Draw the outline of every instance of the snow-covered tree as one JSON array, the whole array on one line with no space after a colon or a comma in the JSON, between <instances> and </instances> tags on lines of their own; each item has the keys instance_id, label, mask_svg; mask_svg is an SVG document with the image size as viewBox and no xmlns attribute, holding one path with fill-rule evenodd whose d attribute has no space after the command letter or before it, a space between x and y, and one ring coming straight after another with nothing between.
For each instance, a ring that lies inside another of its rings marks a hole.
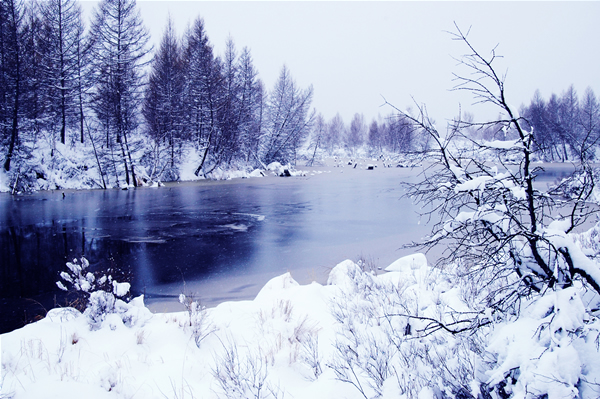
<instances>
[{"instance_id":1,"label":"snow-covered tree","mask_svg":"<svg viewBox=\"0 0 600 399\"><path fill-rule=\"evenodd\" d=\"M577 142L577 147L579 156L585 159L590 158L595 158L595 152L600 145L600 104L592 89L588 87L585 92L580 108L578 123L580 130L580 136Z\"/></svg>"},{"instance_id":2,"label":"snow-covered tree","mask_svg":"<svg viewBox=\"0 0 600 399\"><path fill-rule=\"evenodd\" d=\"M228 164L238 153L240 146L240 137L239 132L240 117L241 83L239 77L239 69L237 52L232 38L230 36L226 43L225 52L221 71L222 75L221 88L221 92L218 110L219 133L215 142L215 153L218 155L216 164L224 163Z\"/></svg>"},{"instance_id":3,"label":"snow-covered tree","mask_svg":"<svg viewBox=\"0 0 600 399\"><path fill-rule=\"evenodd\" d=\"M403 117L398 115L389 118L384 131L385 135L385 142L389 151L393 153L409 152L417 148L414 148L416 139L410 121Z\"/></svg>"},{"instance_id":4,"label":"snow-covered tree","mask_svg":"<svg viewBox=\"0 0 600 399\"><path fill-rule=\"evenodd\" d=\"M114 163L118 157L123 167L126 184L137 185L134 167L135 163L132 148L131 137L138 127L144 80L143 70L145 57L149 51L146 46L149 39L148 33L144 27L135 0L103 0L95 13L91 29L92 50L94 62L94 86L92 106L98 121L106 133L106 145L109 151L109 156Z\"/></svg>"},{"instance_id":5,"label":"snow-covered tree","mask_svg":"<svg viewBox=\"0 0 600 399\"><path fill-rule=\"evenodd\" d=\"M217 113L218 109L219 87L221 78L219 65L213 54L213 49L205 30L203 18L196 18L186 33L184 40L184 74L186 83L185 87L184 98L186 121L189 137L201 154L201 158L194 174L199 175L205 166L205 164L212 154L212 147L218 133Z\"/></svg>"},{"instance_id":6,"label":"snow-covered tree","mask_svg":"<svg viewBox=\"0 0 600 399\"><path fill-rule=\"evenodd\" d=\"M346 127L342 117L338 112L328 123L327 132L326 137L325 135L324 146L331 155L341 144L342 140L346 133Z\"/></svg>"},{"instance_id":7,"label":"snow-covered tree","mask_svg":"<svg viewBox=\"0 0 600 399\"><path fill-rule=\"evenodd\" d=\"M258 72L254 66L249 48L245 47L242 51L238 62L240 86L239 111L239 125L238 123L240 147L241 154L247 162L256 158L258 151L258 144L262 132L264 101L264 90L262 82L258 77Z\"/></svg>"},{"instance_id":8,"label":"snow-covered tree","mask_svg":"<svg viewBox=\"0 0 600 399\"><path fill-rule=\"evenodd\" d=\"M184 78L181 52L172 22L169 18L159 49L153 61L148 84L146 88L143 110L147 128L147 133L153 141L152 151L149 157L151 165L150 177L157 177L163 180L176 180L178 176L177 169L185 130L183 98L184 90Z\"/></svg>"},{"instance_id":9,"label":"snow-covered tree","mask_svg":"<svg viewBox=\"0 0 600 399\"><path fill-rule=\"evenodd\" d=\"M595 152L598 148L598 129L596 120L600 119L600 110L593 92L590 87L580 99L572 85L560 96L552 94L547 102L543 99L537 90L529 106L523 108L522 114L528 124L527 128L533 128L536 133L534 145L538 151L539 158L550 161L559 161L578 160L583 150L585 158L593 157Z\"/></svg>"},{"instance_id":10,"label":"snow-covered tree","mask_svg":"<svg viewBox=\"0 0 600 399\"><path fill-rule=\"evenodd\" d=\"M367 142L370 151L372 155L380 154L382 151L382 128L374 118L369 126L367 138Z\"/></svg>"},{"instance_id":11,"label":"snow-covered tree","mask_svg":"<svg viewBox=\"0 0 600 399\"><path fill-rule=\"evenodd\" d=\"M30 2L24 11L23 24L21 36L22 49L21 62L22 68L21 72L22 82L20 90L22 95L21 106L21 129L19 140L20 144L30 144L21 146L21 150L28 148L34 148L38 141L43 137L48 125L48 103L47 98L48 86L45 82L45 75L39 72L44 70L44 57L48 50L42 38L46 29L39 12L38 2ZM19 166L26 170L28 166L20 162ZM30 154L22 154L22 158L28 158Z\"/></svg>"},{"instance_id":12,"label":"snow-covered tree","mask_svg":"<svg viewBox=\"0 0 600 399\"><path fill-rule=\"evenodd\" d=\"M367 129L364 119L363 114L355 113L351 122L346 136L345 137L345 145L348 149L351 154L353 154L357 148L361 146L364 143Z\"/></svg>"},{"instance_id":13,"label":"snow-covered tree","mask_svg":"<svg viewBox=\"0 0 600 399\"><path fill-rule=\"evenodd\" d=\"M81 104L78 104L78 92L81 63L81 43L83 39L83 25L80 5L74 0L48 0L41 3L40 12L44 26L41 39L43 49L41 66L44 79L47 109L49 116L49 129L58 130L61 143L66 144L67 131L68 127L77 126L77 115Z\"/></svg>"},{"instance_id":14,"label":"snow-covered tree","mask_svg":"<svg viewBox=\"0 0 600 399\"><path fill-rule=\"evenodd\" d=\"M425 107L419 106L417 116L399 110L400 115L412 121L416 132L428 136L434 145L426 153L429 166L425 168L420 182L407 184L408 194L423 206L425 217L437 217L431 236L419 246L429 248L440 245L446 249L439 266L457 268L472 287L468 299L470 309L466 311L449 310L452 321L429 319L427 328L444 329L455 334L468 331L473 332L499 320L516 323L526 303L530 313L536 306L545 309L536 318L540 330L531 339L537 347L551 352L578 339L585 339L588 330L578 329L595 319L590 310L598 306L600 291L600 266L592 253L582 251L572 232L597 211L591 200L595 184L593 171L588 159L582 156L575 173L554 188L544 191L536 183L536 177L543 169L533 164L537 149L535 129L526 129L530 124L509 105L503 77L495 69L497 57L494 50L487 59L473 47L459 27L453 38L464 43L469 51L459 61L467 72L456 75L459 90L470 91L478 101L494 104L502 111L499 120L479 123L455 120L446 134L439 132L426 113ZM508 384L519 389L542 389L536 378L549 378L553 376L535 377L526 358L508 367L502 363L506 349L488 348L498 361L490 361L490 367L497 376L489 380L490 388L497 389L501 397L508 397L504 387ZM474 141L472 151L459 150L454 144L455 140L466 140L469 128L496 126L502 124L505 133L512 132L518 137L514 140ZM577 321L561 327L561 318L572 311ZM591 308L585 311L579 297L587 295ZM562 382L572 393L577 379ZM562 337L566 338L562 344L554 345ZM555 352L552 356L563 356Z\"/></svg>"},{"instance_id":15,"label":"snow-covered tree","mask_svg":"<svg viewBox=\"0 0 600 399\"><path fill-rule=\"evenodd\" d=\"M426 245L435 245L448 238L450 260L470 261L478 265L475 270L497 269L498 277L516 273L518 282L511 293L542 292L548 289L570 286L575 278L582 278L600 293L600 271L584 262L580 265L574 264L572 249L563 236L583 223L592 212L587 201L594 186L592 179L579 188L575 199L565 201L562 197L564 193L556 190L542 192L533 184L541 168L533 165L535 130L525 130L526 121L507 104L503 79L494 70L495 52L489 59L482 56L473 48L460 29L455 38L464 42L471 51L461 61L476 77L458 76L459 88L473 92L479 99L496 105L503 111L503 120L476 124L482 126L500 122L506 130L515 130L519 136L516 140L476 143L478 150L488 152L497 164L479 161L470 153L455 152L449 144L452 140L461 136L466 124L459 120L455 121L451 130L445 138L431 123L423 107L418 117L402 114L414 122L421 133L428 135L437 145L429 153L437 162L425 171L423 182L409 185L410 194L432 207L432 212L440 213L440 221ZM593 178L584 160L574 179ZM507 158L518 159L517 167L510 167L504 162ZM558 229L563 233L549 233L549 224Z\"/></svg>"},{"instance_id":16,"label":"snow-covered tree","mask_svg":"<svg viewBox=\"0 0 600 399\"><path fill-rule=\"evenodd\" d=\"M2 132L2 144L7 147L3 166L6 171L10 171L12 161L18 141L19 133L19 119L21 111L21 102L23 82L23 53L21 36L23 23L23 6L21 0L9 0L0 2L0 25L1 77L2 81L0 82L1 98L0 121Z\"/></svg>"},{"instance_id":17,"label":"snow-covered tree","mask_svg":"<svg viewBox=\"0 0 600 399\"><path fill-rule=\"evenodd\" d=\"M307 166L313 166L316 159L319 151L323 152L323 144L327 131L327 124L322 114L319 113L316 117L311 134L310 140L310 144L308 149L312 154L311 158L307 164Z\"/></svg>"},{"instance_id":18,"label":"snow-covered tree","mask_svg":"<svg viewBox=\"0 0 600 399\"><path fill-rule=\"evenodd\" d=\"M288 68L284 65L277 81L269 97L265 133L261 142L261 157L264 163L276 161L283 163L295 163L297 150L307 135L314 118L314 113L310 113L313 91L312 86L303 90L299 88L293 79Z\"/></svg>"}]
</instances>

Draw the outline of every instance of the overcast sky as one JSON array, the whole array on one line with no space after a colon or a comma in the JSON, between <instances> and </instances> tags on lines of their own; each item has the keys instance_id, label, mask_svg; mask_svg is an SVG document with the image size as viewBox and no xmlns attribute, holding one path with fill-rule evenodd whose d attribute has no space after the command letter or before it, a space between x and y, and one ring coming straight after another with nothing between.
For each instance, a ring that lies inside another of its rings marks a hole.
<instances>
[{"instance_id":1,"label":"overcast sky","mask_svg":"<svg viewBox=\"0 0 600 399\"><path fill-rule=\"evenodd\" d=\"M313 106L329 120L339 111L347 124L355 113L363 113L367 121L390 113L390 107L382 107L384 97L399 108L405 108L412 103L411 95L420 103L426 103L432 117L441 122L458 114L459 104L477 115L490 116L491 111L472 107L470 98L448 90L453 88L452 73L462 71L451 57L459 57L467 50L460 43L452 41L447 31L454 31L454 21L465 31L471 27L470 40L485 55L497 44L497 53L503 55L497 66L500 72L506 72L506 91L509 101L517 107L530 101L537 88L546 99L553 92L559 94L572 83L580 96L589 85L598 97L600 89L600 2L527 2L511 1L431 2L427 1L343 2L302 1L298 2L166 1L137 0L143 18L154 42L159 44L169 13L180 36L196 16L202 16L208 34L217 54L222 54L227 37L231 35L239 51L245 46L249 47L261 78L270 91L282 67L286 63L298 85L305 87L312 84L314 89ZM88 10L94 3L86 0L84 7Z\"/></svg>"}]
</instances>

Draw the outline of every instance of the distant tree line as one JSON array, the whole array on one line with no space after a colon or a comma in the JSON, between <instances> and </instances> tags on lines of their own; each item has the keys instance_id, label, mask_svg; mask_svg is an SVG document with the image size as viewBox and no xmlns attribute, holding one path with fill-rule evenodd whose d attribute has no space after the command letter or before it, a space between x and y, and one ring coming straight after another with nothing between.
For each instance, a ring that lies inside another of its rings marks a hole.
<instances>
[{"instance_id":1,"label":"distant tree line","mask_svg":"<svg viewBox=\"0 0 600 399\"><path fill-rule=\"evenodd\" d=\"M195 175L206 175L216 168L240 161L249 164L263 165L276 160L284 163L295 162L299 146L304 143L312 126L314 115L311 111L312 87L304 89L298 86L285 65L272 91L266 92L247 48L238 53L232 39L228 41L223 58L215 55L201 18L197 18L180 39L169 21L154 57L150 56L149 38L134 0L102 0L93 14L89 29L84 24L81 7L76 0L46 0L42 1L4 0L0 4L0 146L4 170L16 176L27 173L32 155L40 147L49 148L50 158L40 162L55 162L64 148L80 148L88 152L97 167L101 186L137 185L142 179L173 180L179 178L179 168L186 155L193 154Z\"/></svg>"},{"instance_id":2,"label":"distant tree line","mask_svg":"<svg viewBox=\"0 0 600 399\"><path fill-rule=\"evenodd\" d=\"M360 150L366 150L366 155L373 157L388 154L412 153L422 150L426 144L421 136L417 135L412 122L401 115L393 114L373 120L367 125L362 114L356 113L353 117L348 127L338 112L330 121L326 121L321 114L317 115L313 128L310 142L308 147L309 165L317 158L317 153L328 156L339 154L357 156Z\"/></svg>"},{"instance_id":3,"label":"distant tree line","mask_svg":"<svg viewBox=\"0 0 600 399\"><path fill-rule=\"evenodd\" d=\"M533 151L540 160L550 162L566 162L573 161L577 162L583 159L595 160L600 154L600 104L592 89L588 87L580 99L572 85L559 96L553 93L548 100L543 99L540 92L536 91L529 105L521 107L519 111L524 123L523 127L528 131L533 130L534 134ZM481 125L473 122L473 115L467 113L462 116L462 123L469 126L470 138L485 140L502 140L517 139L516 132L510 129L505 129L501 123Z\"/></svg>"},{"instance_id":4,"label":"distant tree line","mask_svg":"<svg viewBox=\"0 0 600 399\"><path fill-rule=\"evenodd\" d=\"M536 134L536 146L538 151L542 153L546 161L576 161L584 158L593 160L600 145L600 105L596 96L591 88L587 88L581 99L577 94L574 88L571 86L559 96L553 93L547 101L543 99L537 90L530 104L521 111L522 116L528 121L529 128L533 128Z\"/></svg>"},{"instance_id":5,"label":"distant tree line","mask_svg":"<svg viewBox=\"0 0 600 399\"><path fill-rule=\"evenodd\" d=\"M72 166L73 173L91 167L98 171L97 184L102 187L137 185L144 180L179 180L183 165L198 176L206 176L216 169L240 165L265 167L269 162L297 163L300 147L306 146L309 165L326 155L356 155L365 150L369 156L420 151L426 146L408 119L397 115L377 119L368 124L358 112L347 125L339 114L328 121L311 109L313 88L300 88L284 65L273 88L268 92L260 79L248 47L238 51L230 37L222 56L216 56L201 18L196 18L180 38L170 20L155 51L148 46L149 37L134 0L102 0L93 14L88 28L84 22L80 5L76 0L3 0L0 4L0 152L2 167L11 180L45 178L36 164L65 165L65 152L75 149L86 160ZM568 161L596 151L599 140L599 104L590 88L580 100L572 87L560 96L552 95L547 102L537 93L529 106L524 107L522 114L536 132L536 144L547 161ZM498 132L491 125L477 131L478 135L496 137Z\"/></svg>"}]
</instances>

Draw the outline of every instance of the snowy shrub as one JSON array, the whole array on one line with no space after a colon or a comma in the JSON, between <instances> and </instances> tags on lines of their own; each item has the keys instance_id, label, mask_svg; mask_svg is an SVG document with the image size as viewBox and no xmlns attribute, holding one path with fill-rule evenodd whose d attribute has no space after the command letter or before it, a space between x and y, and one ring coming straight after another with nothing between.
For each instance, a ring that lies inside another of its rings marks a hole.
<instances>
[{"instance_id":1,"label":"snowy shrub","mask_svg":"<svg viewBox=\"0 0 600 399\"><path fill-rule=\"evenodd\" d=\"M131 325L133 321L133 317L129 311L131 307L124 301L119 299L128 295L130 288L130 284L126 282L120 283L113 279L111 275L106 276L105 274L98 277L93 273L86 270L89 266L89 261L83 256L79 261L75 259L71 262L67 262L66 265L69 270L61 272L60 276L63 281L71 285L73 290L87 298L87 302L84 313L92 329L96 329L100 327L108 314L115 313L121 315L123 323ZM56 283L61 290L67 291L69 290L61 280Z\"/></svg>"},{"instance_id":2,"label":"snowy shrub","mask_svg":"<svg viewBox=\"0 0 600 399\"><path fill-rule=\"evenodd\" d=\"M311 369L314 379L317 380L322 373L321 358L319 352L319 343L317 331L312 329L300 334L296 334L298 341L300 344L300 350L299 359Z\"/></svg>"},{"instance_id":3,"label":"snowy shrub","mask_svg":"<svg viewBox=\"0 0 600 399\"><path fill-rule=\"evenodd\" d=\"M283 393L278 386L271 384L268 380L268 361L262 353L247 353L242 359L238 352L238 347L235 343L224 347L224 354L220 357L216 359L216 365L212 373L218 384L224 397L232 399L244 398L265 399L271 398L275 399L284 397Z\"/></svg>"},{"instance_id":4,"label":"snowy shrub","mask_svg":"<svg viewBox=\"0 0 600 399\"><path fill-rule=\"evenodd\" d=\"M417 398L425 389L449 398L471 397L475 381L476 367L472 359L484 350L479 334L448 334L435 319L459 321L468 308L460 298L465 287L450 275L439 270L431 269L425 264L417 264L417 269L407 268L392 275L377 276L362 269L352 262L346 261L335 268L330 275L329 283L336 285L340 288L331 304L331 312L339 324L339 329L336 337L334 358L326 365L334 372L338 380L351 384L366 398L394 395L405 395L409 398Z\"/></svg>"},{"instance_id":5,"label":"snowy shrub","mask_svg":"<svg viewBox=\"0 0 600 399\"><path fill-rule=\"evenodd\" d=\"M200 347L200 343L209 335L215 331L215 328L209 320L208 320L206 307L200 305L200 303L181 293L179 297L179 302L184 305L188 313L189 321L187 325L191 328L192 336L198 348Z\"/></svg>"},{"instance_id":6,"label":"snowy shrub","mask_svg":"<svg viewBox=\"0 0 600 399\"><path fill-rule=\"evenodd\" d=\"M573 238L579 247L580 246L585 255L600 261L600 222L597 222L594 227L585 232L578 234L574 234Z\"/></svg>"},{"instance_id":7,"label":"snowy shrub","mask_svg":"<svg viewBox=\"0 0 600 399\"><path fill-rule=\"evenodd\" d=\"M582 287L578 285L567 289L551 292L544 296L531 299L524 305L519 318L499 324L490 337L487 354L491 368L487 373L488 377L486 384L501 397L512 397L535 398L539 397L556 398L600 398L600 363L598 350L600 329L600 321L587 311L582 299Z\"/></svg>"}]
</instances>

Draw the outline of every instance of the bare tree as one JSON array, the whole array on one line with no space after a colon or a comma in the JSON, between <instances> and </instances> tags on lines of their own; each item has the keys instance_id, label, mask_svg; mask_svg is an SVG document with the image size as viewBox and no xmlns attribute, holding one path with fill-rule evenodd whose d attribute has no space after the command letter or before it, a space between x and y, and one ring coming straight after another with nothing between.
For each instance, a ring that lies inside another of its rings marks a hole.
<instances>
[{"instance_id":1,"label":"bare tree","mask_svg":"<svg viewBox=\"0 0 600 399\"><path fill-rule=\"evenodd\" d=\"M318 114L315 119L310 141L309 150L312 150L312 156L310 160L307 164L309 166L313 166L318 152L321 148L322 151L323 144L327 130L327 125L324 118L322 114Z\"/></svg>"},{"instance_id":2,"label":"bare tree","mask_svg":"<svg viewBox=\"0 0 600 399\"><path fill-rule=\"evenodd\" d=\"M388 150L394 153L405 153L410 152L415 149L416 139L414 129L412 129L412 123L401 115L393 115L388 118L387 128L385 130L385 142Z\"/></svg>"},{"instance_id":3,"label":"bare tree","mask_svg":"<svg viewBox=\"0 0 600 399\"><path fill-rule=\"evenodd\" d=\"M338 112L328 123L327 133L325 139L324 144L330 154L332 154L336 148L338 148L341 144L342 140L346 133L346 126L341 116Z\"/></svg>"},{"instance_id":4,"label":"bare tree","mask_svg":"<svg viewBox=\"0 0 600 399\"><path fill-rule=\"evenodd\" d=\"M380 126L374 118L369 126L369 129L367 138L367 142L369 147L370 152L372 155L381 154L383 147L382 136L383 126Z\"/></svg>"},{"instance_id":5,"label":"bare tree","mask_svg":"<svg viewBox=\"0 0 600 399\"><path fill-rule=\"evenodd\" d=\"M581 104L577 122L580 129L580 134L576 141L577 148L577 152L580 158L587 159L593 159L595 155L595 150L600 144L600 104L591 88L587 87Z\"/></svg>"},{"instance_id":6,"label":"bare tree","mask_svg":"<svg viewBox=\"0 0 600 399\"><path fill-rule=\"evenodd\" d=\"M479 306L504 315L518 311L519 297L570 287L578 277L600 294L600 272L596 263L592 262L564 237L583 223L594 211L589 201L594 185L594 177L587 159L582 160L572 180L566 180L559 186L546 192L539 191L535 184L536 175L543 169L532 164L536 149L534 130L526 130L527 123L508 104L503 76L496 73L495 64L498 57L494 48L489 57L485 57L472 46L467 37L457 26L452 39L461 41L469 52L457 61L467 71L463 74L455 74L456 90L467 90L479 102L495 104L501 111L501 118L488 122L468 123L457 117L446 136L439 132L429 117L424 106L417 106L417 115L397 110L401 116L413 122L414 132L428 136L434 145L425 153L429 166L424 169L421 183L407 184L408 196L414 198L425 207L424 216L437 219L431 235L425 242L416 244L427 249L437 245L444 245L447 249L439 263L464 265L465 272L478 287L482 295ZM514 131L518 139L508 141L474 142L475 152L458 151L451 144L456 139L469 140L464 131L475 127L484 128L501 124L505 132ZM479 313L464 315L452 326L442 326L447 330L457 332L478 327L489 321ZM515 165L508 165L506 159L517 160ZM488 155L483 159L477 155Z\"/></svg>"}]
</instances>

